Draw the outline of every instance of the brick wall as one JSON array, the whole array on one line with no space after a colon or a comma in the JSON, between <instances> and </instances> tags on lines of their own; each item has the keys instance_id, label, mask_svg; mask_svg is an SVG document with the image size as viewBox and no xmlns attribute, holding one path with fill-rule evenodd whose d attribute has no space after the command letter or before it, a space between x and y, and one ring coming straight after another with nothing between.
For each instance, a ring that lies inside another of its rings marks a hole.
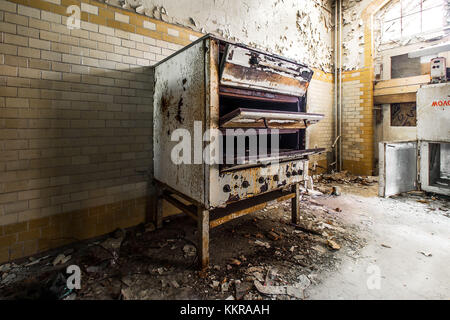
<instances>
[{"instance_id":1,"label":"brick wall","mask_svg":"<svg viewBox=\"0 0 450 320\"><path fill-rule=\"evenodd\" d=\"M152 72L151 65L200 37L198 33L95 1L83 0L0 0L0 262L14 259L40 252L80 239L84 239L107 233L119 227L128 227L143 222L150 213L152 188L149 177L139 172L147 171L152 176ZM317 73L311 87L319 99L309 102L318 113L328 102L324 96L332 97L330 75ZM67 7L72 5L81 8L81 29L67 28ZM329 130L324 130L317 144L329 143ZM327 120L318 126L325 128L331 120Z\"/></svg>"},{"instance_id":2,"label":"brick wall","mask_svg":"<svg viewBox=\"0 0 450 320\"><path fill-rule=\"evenodd\" d=\"M309 141L309 148L325 148L325 152L319 155L310 157L310 168L311 170L316 163L316 171L310 171L310 174L315 174L326 171L330 164L327 161L327 153L332 151L331 145L334 143L334 91L333 74L327 74L319 70L314 70L314 74L308 90L307 105L308 103L308 112L324 114L324 118L319 123L315 124L308 129Z\"/></svg>"},{"instance_id":3,"label":"brick wall","mask_svg":"<svg viewBox=\"0 0 450 320\"><path fill-rule=\"evenodd\" d=\"M370 95L372 82L369 78L369 72L366 68L352 72L346 72L343 74L342 125L342 147L343 169L348 170L354 174L371 175L373 171L373 137L374 133L373 124L373 103Z\"/></svg>"},{"instance_id":4,"label":"brick wall","mask_svg":"<svg viewBox=\"0 0 450 320\"><path fill-rule=\"evenodd\" d=\"M0 262L24 256L72 241L106 233L118 227L126 227L142 222L150 206L148 197L151 188L148 177L137 172L152 169L152 131L151 84L152 70L149 66L197 38L198 34L94 1L53 0L49 1L2 1L0 3L0 247ZM67 26L66 8L69 4L81 7L81 28L70 30Z\"/></svg>"},{"instance_id":5,"label":"brick wall","mask_svg":"<svg viewBox=\"0 0 450 320\"><path fill-rule=\"evenodd\" d=\"M386 4L386 0L372 0L374 1L360 2L356 18L363 21L364 31L363 37L364 41L363 60L358 70L343 72L343 105L342 107L343 113L342 148L343 168L355 174L366 175L373 175L375 166L374 147L374 121L373 98L374 66L373 29L374 14ZM353 6L345 10L354 10Z\"/></svg>"}]
</instances>

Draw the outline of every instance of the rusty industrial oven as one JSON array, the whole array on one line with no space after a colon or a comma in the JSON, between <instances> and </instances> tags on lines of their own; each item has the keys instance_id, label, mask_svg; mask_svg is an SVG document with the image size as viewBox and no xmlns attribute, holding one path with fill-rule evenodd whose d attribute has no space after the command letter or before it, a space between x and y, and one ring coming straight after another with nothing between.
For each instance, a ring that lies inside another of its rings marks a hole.
<instances>
[{"instance_id":1,"label":"rusty industrial oven","mask_svg":"<svg viewBox=\"0 0 450 320\"><path fill-rule=\"evenodd\" d=\"M154 100L154 177L157 187L156 223L158 227L162 227L162 200L167 201L198 221L199 234L198 251L200 267L207 267L209 263L209 230L225 222L264 207L267 201L292 198L292 219L295 224L299 217L299 184L307 177L308 165L308 155L320 153L324 149L309 149L306 128L322 119L323 115L306 112L306 92L314 71L306 66L287 59L224 40L208 34L155 65ZM215 149L210 145L221 146Z\"/></svg>"}]
</instances>

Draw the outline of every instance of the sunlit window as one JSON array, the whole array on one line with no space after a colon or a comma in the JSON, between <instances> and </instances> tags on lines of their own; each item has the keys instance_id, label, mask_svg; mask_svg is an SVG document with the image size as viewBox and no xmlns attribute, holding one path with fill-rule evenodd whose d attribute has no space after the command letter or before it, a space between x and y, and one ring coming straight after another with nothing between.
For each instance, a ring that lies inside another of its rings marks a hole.
<instances>
[{"instance_id":1,"label":"sunlit window","mask_svg":"<svg viewBox=\"0 0 450 320\"><path fill-rule=\"evenodd\" d=\"M446 16L447 7L446 4L446 0L399 0L390 4L385 13L383 18L382 29L382 42L386 42L414 36L422 33L426 33L432 31L438 31L447 25Z\"/></svg>"}]
</instances>

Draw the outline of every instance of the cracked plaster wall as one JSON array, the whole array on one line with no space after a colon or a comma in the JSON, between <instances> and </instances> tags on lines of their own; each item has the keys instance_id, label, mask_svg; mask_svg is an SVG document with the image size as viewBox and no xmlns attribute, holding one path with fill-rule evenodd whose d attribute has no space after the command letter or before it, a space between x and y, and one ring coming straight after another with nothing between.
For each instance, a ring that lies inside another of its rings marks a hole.
<instances>
[{"instance_id":1,"label":"cracked plaster wall","mask_svg":"<svg viewBox=\"0 0 450 320\"><path fill-rule=\"evenodd\" d=\"M120 5L157 19L191 28L197 31L215 34L239 42L247 44L299 61L308 65L328 72L332 71L333 53L333 41L332 37L333 21L331 4L333 0L252 0L238 1L216 0L200 0L196 1L186 0L171 1L163 0L106 0L107 4Z\"/></svg>"},{"instance_id":2,"label":"cracked plaster wall","mask_svg":"<svg viewBox=\"0 0 450 320\"><path fill-rule=\"evenodd\" d=\"M370 4L371 0L344 0L342 4L342 9L343 15L342 20L343 24L342 41L342 56L343 70L356 70L363 67L364 61L364 22L361 17L362 11Z\"/></svg>"}]
</instances>

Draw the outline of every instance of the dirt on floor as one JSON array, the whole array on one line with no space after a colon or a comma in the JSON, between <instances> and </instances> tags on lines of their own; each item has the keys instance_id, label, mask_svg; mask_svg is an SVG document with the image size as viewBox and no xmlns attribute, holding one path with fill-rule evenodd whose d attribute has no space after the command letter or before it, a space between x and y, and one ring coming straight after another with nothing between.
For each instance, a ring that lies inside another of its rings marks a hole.
<instances>
[{"instance_id":1,"label":"dirt on floor","mask_svg":"<svg viewBox=\"0 0 450 320\"><path fill-rule=\"evenodd\" d=\"M107 236L74 244L64 248L0 266L0 299L221 299L256 300L267 299L294 300L310 298L308 291L320 285L326 274L338 270L345 255L357 258L367 242L363 224L353 222L348 218L347 209L327 204L327 199L344 198L350 193L375 198L378 184L375 177L353 177L345 173L341 176L325 175L316 178L315 192L303 192L301 204L301 224L293 225L290 219L290 201L270 203L265 209L227 223L210 231L210 269L205 272L197 272L196 223L187 216L175 216L167 218L162 229L156 230L152 224L139 226L126 230L118 230ZM81 289L68 290L66 267L76 264L81 270ZM434 202L437 198L423 194L409 194L403 196L411 201L411 197L418 197L417 200ZM445 199L440 209L448 214L448 203Z\"/></svg>"}]
</instances>

